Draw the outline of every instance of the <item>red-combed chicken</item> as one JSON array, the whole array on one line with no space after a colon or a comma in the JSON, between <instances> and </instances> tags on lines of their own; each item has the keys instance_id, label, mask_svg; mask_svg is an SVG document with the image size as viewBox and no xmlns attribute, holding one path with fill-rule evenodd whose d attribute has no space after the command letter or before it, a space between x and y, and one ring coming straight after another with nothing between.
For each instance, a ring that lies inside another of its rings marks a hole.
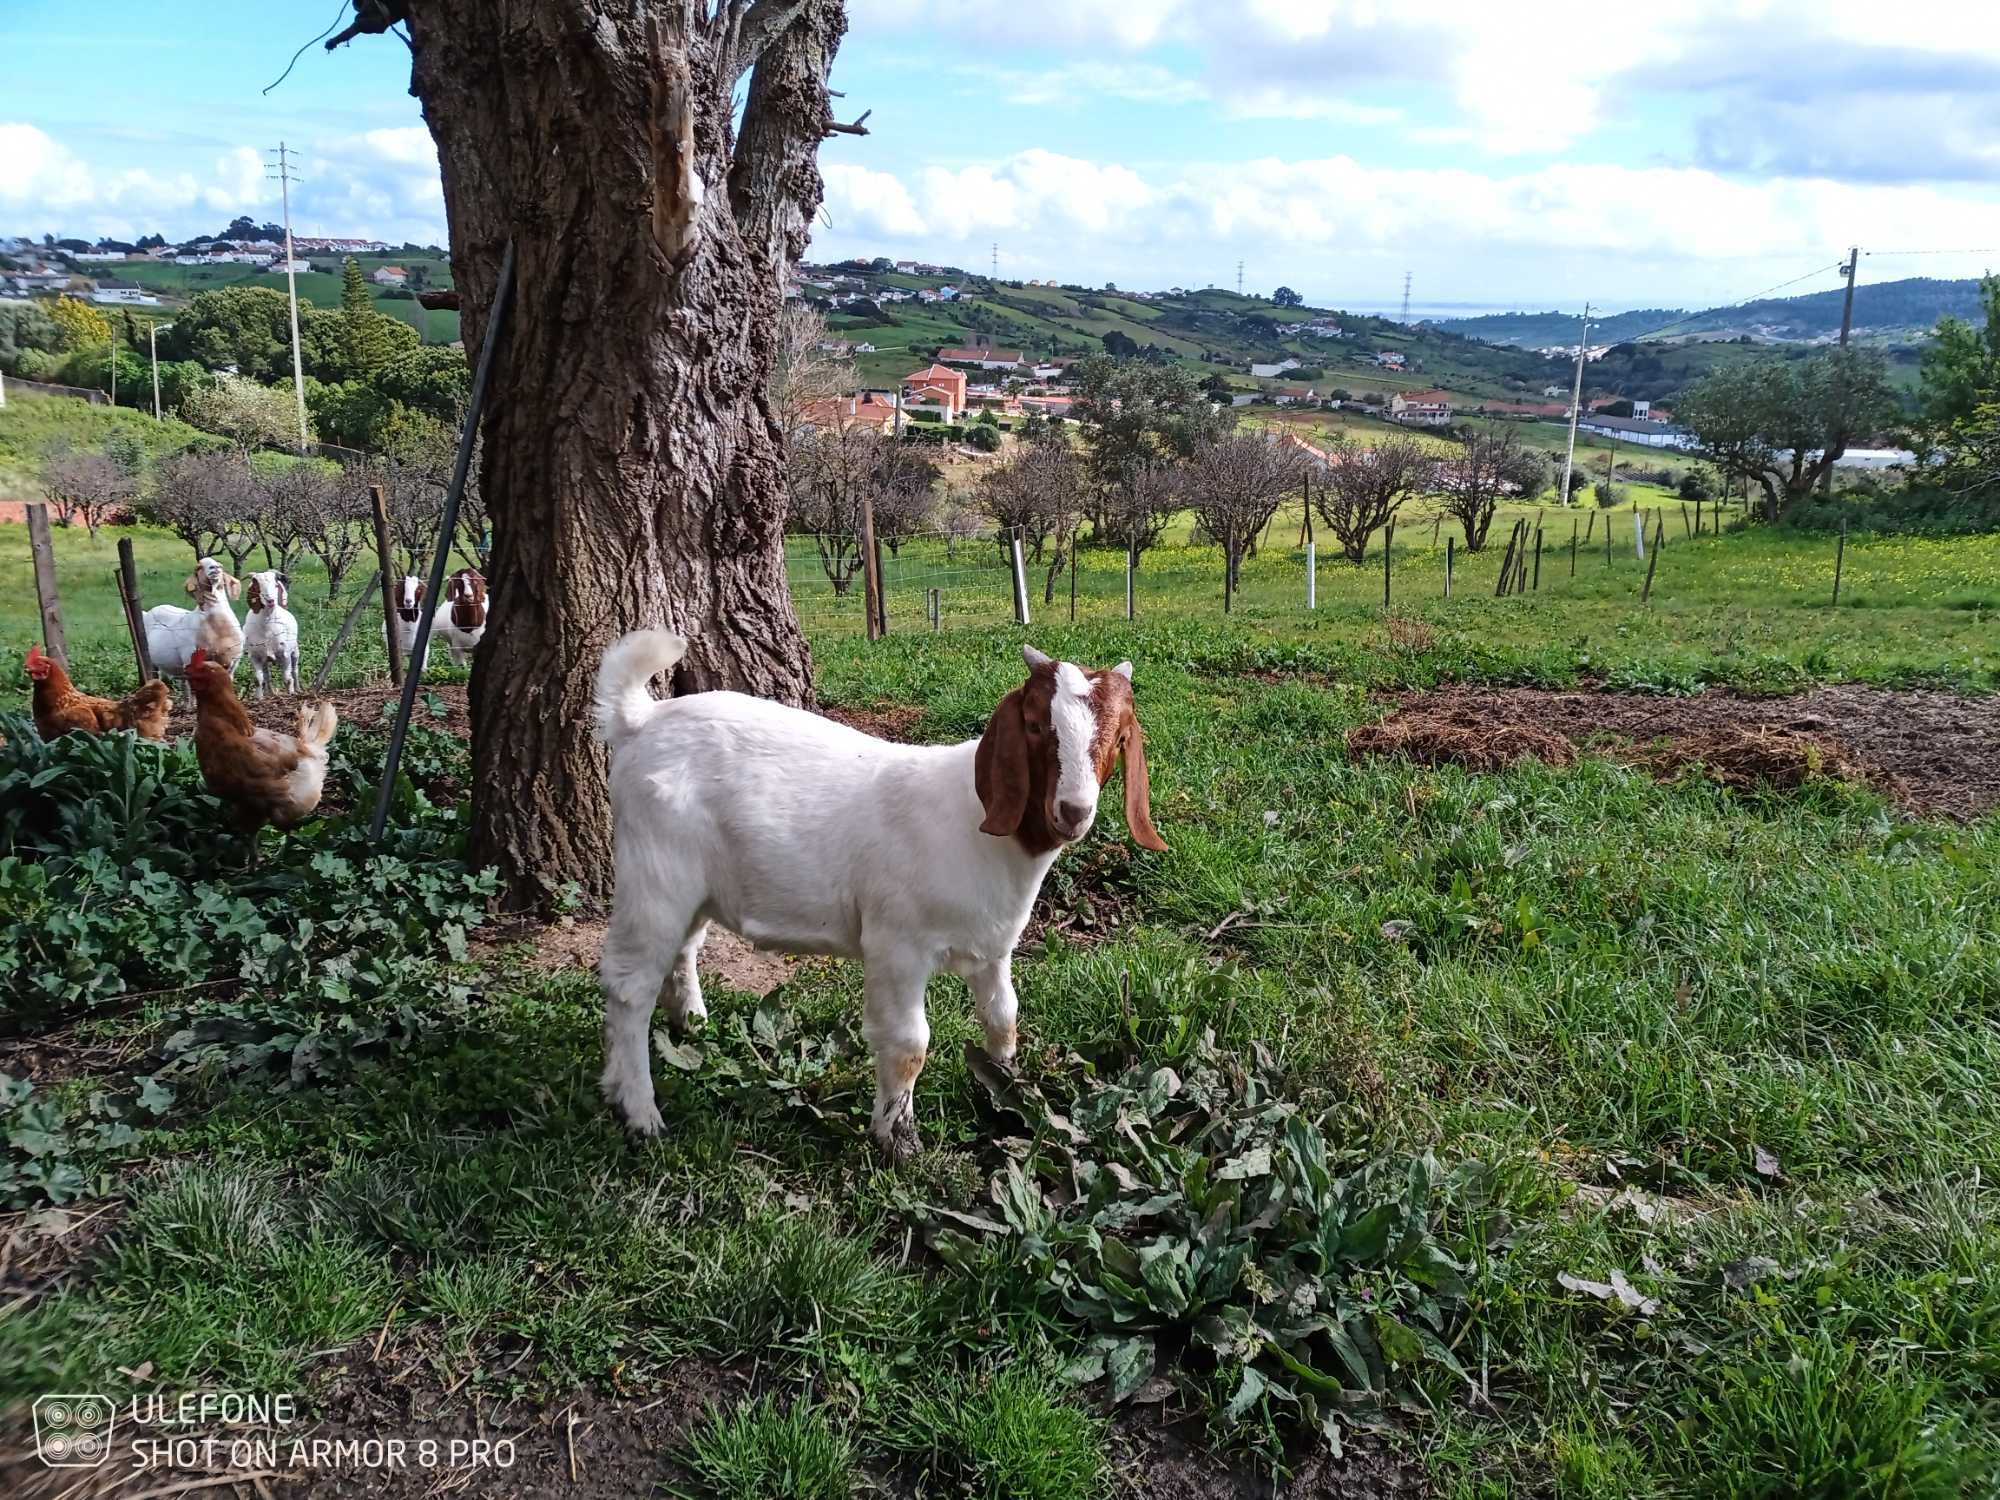
<instances>
[{"instance_id":1,"label":"red-combed chicken","mask_svg":"<svg viewBox=\"0 0 2000 1500\"><path fill-rule=\"evenodd\" d=\"M251 836L251 863L255 862L257 831L266 824L289 829L310 816L319 806L329 757L326 750L339 722L333 704L324 701L298 707L296 735L287 735L256 727L234 692L228 669L196 649L186 671L196 706L195 746L207 790L229 806L237 826Z\"/></svg>"},{"instance_id":2,"label":"red-combed chicken","mask_svg":"<svg viewBox=\"0 0 2000 1500\"><path fill-rule=\"evenodd\" d=\"M129 728L145 739L165 741L171 702L170 690L164 681L156 679L120 701L85 694L77 689L61 664L34 645L26 655L25 670L33 682L32 709L36 728L45 741L73 732L100 733Z\"/></svg>"}]
</instances>

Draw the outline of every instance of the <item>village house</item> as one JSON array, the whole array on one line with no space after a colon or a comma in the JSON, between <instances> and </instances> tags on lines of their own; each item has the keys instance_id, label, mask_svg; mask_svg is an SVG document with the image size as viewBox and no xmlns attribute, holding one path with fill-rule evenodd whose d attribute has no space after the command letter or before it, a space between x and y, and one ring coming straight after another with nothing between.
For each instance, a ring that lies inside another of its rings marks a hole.
<instances>
[{"instance_id":1,"label":"village house","mask_svg":"<svg viewBox=\"0 0 2000 1500\"><path fill-rule=\"evenodd\" d=\"M1272 396L1277 404L1282 406L1293 405L1315 405L1319 399L1314 388L1309 386L1278 387Z\"/></svg>"},{"instance_id":2,"label":"village house","mask_svg":"<svg viewBox=\"0 0 2000 1500\"><path fill-rule=\"evenodd\" d=\"M74 253L71 258L79 263L94 264L121 262L127 259L127 251L94 250Z\"/></svg>"},{"instance_id":3,"label":"village house","mask_svg":"<svg viewBox=\"0 0 2000 1500\"><path fill-rule=\"evenodd\" d=\"M1302 362L1295 358L1287 358L1277 363L1251 363L1249 373L1256 378L1270 378L1300 367Z\"/></svg>"},{"instance_id":4,"label":"village house","mask_svg":"<svg viewBox=\"0 0 2000 1500\"><path fill-rule=\"evenodd\" d=\"M392 287L403 287L406 283L408 274L405 268L398 266L383 266L371 273L369 279L377 285Z\"/></svg>"},{"instance_id":5,"label":"village house","mask_svg":"<svg viewBox=\"0 0 2000 1500\"><path fill-rule=\"evenodd\" d=\"M939 364L934 365L905 377L903 384L904 407L907 411L934 411L946 422L955 422L967 407L967 378L964 372Z\"/></svg>"},{"instance_id":6,"label":"village house","mask_svg":"<svg viewBox=\"0 0 2000 1500\"><path fill-rule=\"evenodd\" d=\"M1014 370L1026 363L1021 351L982 346L973 348L959 347L940 348L937 356L940 361L955 364L972 364L983 370Z\"/></svg>"},{"instance_id":7,"label":"village house","mask_svg":"<svg viewBox=\"0 0 2000 1500\"><path fill-rule=\"evenodd\" d=\"M840 431L858 427L871 429L884 435L893 435L897 413L896 402L881 393L872 391L813 402L804 411L804 421L817 429Z\"/></svg>"},{"instance_id":8,"label":"village house","mask_svg":"<svg viewBox=\"0 0 2000 1500\"><path fill-rule=\"evenodd\" d=\"M39 290L58 290L67 286L71 278L68 273L49 270L36 270L14 273L10 279L17 288L25 292Z\"/></svg>"},{"instance_id":9,"label":"village house","mask_svg":"<svg viewBox=\"0 0 2000 1500\"><path fill-rule=\"evenodd\" d=\"M149 293L140 285L134 282L118 280L100 280L90 295L90 300L101 304L124 305L160 305L159 297Z\"/></svg>"},{"instance_id":10,"label":"village house","mask_svg":"<svg viewBox=\"0 0 2000 1500\"><path fill-rule=\"evenodd\" d=\"M1393 420L1410 425L1429 426L1445 426L1451 424L1453 408L1449 396L1442 391L1431 390L1416 392L1395 394L1390 401L1390 415Z\"/></svg>"},{"instance_id":11,"label":"village house","mask_svg":"<svg viewBox=\"0 0 2000 1500\"><path fill-rule=\"evenodd\" d=\"M1038 413L1047 416L1068 417L1075 398L1062 395L1023 395L1018 398L1019 407L1025 412Z\"/></svg>"},{"instance_id":12,"label":"village house","mask_svg":"<svg viewBox=\"0 0 2000 1500\"><path fill-rule=\"evenodd\" d=\"M277 274L283 274L290 272L296 274L306 274L311 270L310 262L304 259L275 260L264 267L266 271Z\"/></svg>"},{"instance_id":13,"label":"village house","mask_svg":"<svg viewBox=\"0 0 2000 1500\"><path fill-rule=\"evenodd\" d=\"M1379 366L1399 370L1404 368L1406 364L1406 357L1403 353L1394 351L1380 351L1373 355L1373 362Z\"/></svg>"}]
</instances>

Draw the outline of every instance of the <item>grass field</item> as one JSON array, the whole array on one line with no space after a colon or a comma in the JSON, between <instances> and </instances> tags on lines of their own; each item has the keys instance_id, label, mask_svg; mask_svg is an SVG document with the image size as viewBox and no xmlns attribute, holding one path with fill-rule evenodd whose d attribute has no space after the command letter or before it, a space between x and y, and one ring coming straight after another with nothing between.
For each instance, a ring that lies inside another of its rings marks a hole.
<instances>
[{"instance_id":1,"label":"grass field","mask_svg":"<svg viewBox=\"0 0 2000 1500\"><path fill-rule=\"evenodd\" d=\"M1368 1329L1386 1358L1385 1400L1331 1394L1358 1382L1259 1353L1207 1354L1187 1294L1091 1251L1074 1193L1021 1198L999 1137L1021 1135L964 1057L978 1030L958 981L933 983L931 1061L916 1094L927 1151L900 1171L868 1155L858 967L807 961L767 1001L712 977L701 1044L657 1067L668 1135L643 1148L621 1139L595 1094L600 1014L585 922L471 946L416 925L449 970L433 1007L409 1002L354 1067L262 1072L212 1060L179 1073L136 1147L80 1147L88 1188L55 1218L8 1215L20 1281L0 1315L0 1404L56 1389L294 1391L319 1420L515 1437L533 1458L512 1474L466 1471L463 1494L931 1495L1222 1494L1235 1477L1298 1465L1300 1494L1938 1497L1992 1493L2000 1387L2000 824L1914 821L1876 792L1829 782L1753 794L1595 758L1481 774L1349 756L1343 734L1383 713L1369 688L1594 680L1671 694L1714 680L1766 692L1834 678L1993 690L2000 539L1850 538L1837 610L1829 545L1763 531L1687 540L1675 508L1647 607L1625 512L1613 556L1545 547L1540 591L1495 600L1493 552L1464 561L1449 602L1428 526L1399 528L1392 579L1404 631L1384 628L1379 549L1362 568L1322 559L1317 612L1306 614L1294 522L1276 524L1225 620L1215 553L1176 535L1143 560L1137 621L1125 622L1120 559L1086 550L1074 627L1066 603L1018 628L994 545L911 543L889 565L892 635L861 640L857 604L808 608L823 700L940 742L972 735L1019 674L1019 641L1095 666L1131 658L1165 855L1132 851L1116 811L1056 866L1017 968L1028 1080L1078 1104L1083 1167L1109 1157L1154 1184L1168 1067L1187 1101L1239 1070L1317 1126L1343 1190L1422 1181L1433 1210L1397 1222L1445 1260L1396 1266L1359 1231L1309 1277L1271 1241L1236 1307L1271 1339L1299 1298ZM153 1041L206 1015L226 1040L275 1015L289 1039L382 1022L316 987L119 999L127 978L0 1055L73 1110L142 1069ZM96 687L131 671L106 588L110 543L57 538L77 654ZM1113 1410L1077 1367L1105 1359L1096 1305L1152 1338L1153 1382ZM0 685L14 702L35 616L20 530L5 530ZM276 912L339 863L331 843L294 840L260 899ZM1130 1240L1158 1271L1200 1239L1158 1207ZM186 550L151 535L140 546L149 600L177 591ZM1337 1462L1300 1430L1304 1396L1347 1413ZM214 929L258 919L233 877L202 886ZM310 640L332 632L305 578L294 592ZM370 1493L422 1495L443 1475L372 1479ZM342 681L380 670L373 621ZM945 629L921 628L923 587L946 590ZM1030 1234L969 1230L951 1214L1039 1226ZM792 550L795 582L819 568L809 542ZM1242 1164L1245 1191L1289 1157ZM1057 1270L1102 1298L1054 1294ZM1128 1066L1145 1088L1102 1094ZM1208 1189L1168 1173L1169 1198Z\"/></svg>"},{"instance_id":2,"label":"grass field","mask_svg":"<svg viewBox=\"0 0 2000 1500\"><path fill-rule=\"evenodd\" d=\"M285 290L286 277L245 265L181 266L164 262L134 261L120 264L109 274L139 283L176 302L202 292L241 284ZM448 343L458 338L458 318L456 312L426 310L412 300L385 298L371 282L376 310L415 326L426 343ZM313 271L295 276L300 301L324 308L339 308L342 281L338 273L339 256L308 257L317 265L334 265L334 272ZM391 263L412 270L421 265L429 271L431 286L443 289L452 285L450 261L435 256L356 256L365 274Z\"/></svg>"}]
</instances>

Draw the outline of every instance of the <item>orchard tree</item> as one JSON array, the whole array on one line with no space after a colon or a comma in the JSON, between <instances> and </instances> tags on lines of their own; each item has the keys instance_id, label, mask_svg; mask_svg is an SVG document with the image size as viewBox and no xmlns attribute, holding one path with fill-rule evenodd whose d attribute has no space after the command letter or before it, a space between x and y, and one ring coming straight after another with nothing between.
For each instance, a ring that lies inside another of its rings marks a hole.
<instances>
[{"instance_id":1,"label":"orchard tree","mask_svg":"<svg viewBox=\"0 0 2000 1500\"><path fill-rule=\"evenodd\" d=\"M775 364L769 386L770 404L779 429L780 441L789 449L795 440L809 431L813 408L829 404L853 388L854 368L851 358L842 350L823 347L831 342L823 314L802 302L787 302L780 313Z\"/></svg>"},{"instance_id":2,"label":"orchard tree","mask_svg":"<svg viewBox=\"0 0 2000 1500\"><path fill-rule=\"evenodd\" d=\"M1403 504L1425 487L1437 462L1418 442L1408 438L1388 438L1364 449L1341 444L1315 489L1314 506L1324 524L1334 535L1347 559L1358 565L1365 559L1369 537L1395 519Z\"/></svg>"},{"instance_id":3,"label":"orchard tree","mask_svg":"<svg viewBox=\"0 0 2000 1500\"><path fill-rule=\"evenodd\" d=\"M1240 564L1284 500L1303 489L1309 463L1303 450L1293 443L1254 431L1229 435L1200 448L1181 468L1181 488L1205 531L1223 545L1231 588L1240 586Z\"/></svg>"},{"instance_id":4,"label":"orchard tree","mask_svg":"<svg viewBox=\"0 0 2000 1500\"><path fill-rule=\"evenodd\" d=\"M1465 439L1460 456L1436 463L1434 478L1441 513L1461 525L1466 552L1482 550L1496 509L1503 499L1533 494L1548 482L1546 466L1537 454L1523 449L1516 434L1510 430L1502 432L1473 432Z\"/></svg>"},{"instance_id":5,"label":"orchard tree","mask_svg":"<svg viewBox=\"0 0 2000 1500\"><path fill-rule=\"evenodd\" d=\"M181 403L182 417L192 425L228 439L241 449L291 447L300 438L294 393L229 374L219 374L213 383L194 390Z\"/></svg>"},{"instance_id":6,"label":"orchard tree","mask_svg":"<svg viewBox=\"0 0 2000 1500\"><path fill-rule=\"evenodd\" d=\"M594 899L610 890L611 856L605 757L593 737L592 683L605 647L629 629L668 625L692 642L671 683L677 693L728 687L796 705L811 701L811 657L787 594L783 544L786 497L780 442L768 395L785 286L823 196L816 153L835 127L825 80L846 25L844 0L642 0L610 8L588 0L548 0L499 13L481 0L359 0L356 22L327 45L406 22L413 84L438 148L467 355L481 354L507 241L518 248L513 307L496 357L484 431L483 481L493 524L490 619L473 680L473 858L499 867L508 905L542 905L573 881Z\"/></svg>"},{"instance_id":7,"label":"orchard tree","mask_svg":"<svg viewBox=\"0 0 2000 1500\"><path fill-rule=\"evenodd\" d=\"M982 509L1002 530L1004 546L1006 530L1018 530L1024 548L1038 565L1047 557L1043 603L1052 602L1056 580L1071 558L1084 517L1090 482L1087 470L1062 429L1041 424L1032 438L1021 441L1007 459L980 477L978 491Z\"/></svg>"},{"instance_id":8,"label":"orchard tree","mask_svg":"<svg viewBox=\"0 0 2000 1500\"><path fill-rule=\"evenodd\" d=\"M1762 519L1781 521L1805 500L1855 437L1866 436L1894 418L1897 407L1878 355L1851 349L1826 349L1801 360L1768 360L1717 371L1685 392L1677 405L1677 417L1696 436L1702 457L1727 478L1755 481L1763 493Z\"/></svg>"},{"instance_id":9,"label":"orchard tree","mask_svg":"<svg viewBox=\"0 0 2000 1500\"><path fill-rule=\"evenodd\" d=\"M60 525L66 527L81 519L93 539L102 525L131 508L139 490L134 474L109 453L61 449L44 458L40 468L41 488Z\"/></svg>"}]
</instances>

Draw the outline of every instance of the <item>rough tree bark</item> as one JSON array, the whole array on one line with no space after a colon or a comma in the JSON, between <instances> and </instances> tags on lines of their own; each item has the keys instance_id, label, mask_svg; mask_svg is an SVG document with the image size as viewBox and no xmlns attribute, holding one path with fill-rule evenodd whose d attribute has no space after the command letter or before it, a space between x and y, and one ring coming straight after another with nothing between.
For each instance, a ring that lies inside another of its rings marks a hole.
<instances>
[{"instance_id":1,"label":"rough tree bark","mask_svg":"<svg viewBox=\"0 0 2000 1500\"><path fill-rule=\"evenodd\" d=\"M766 397L785 282L822 197L816 148L832 130L825 76L845 27L843 0L540 0L536 5L475 0L367 1L408 21L415 93L438 147L468 358L478 358L505 241L517 241L517 285L485 412L481 483L492 525L490 625L472 677L474 859L500 868L509 906L540 906L570 881L594 899L609 893L611 852L604 755L592 739L591 685L603 648L628 629L665 624L693 641L671 687L681 693L728 687L798 705L811 702L811 659L788 597L783 560L785 495L778 430ZM739 133L732 128L732 100L746 71L751 75Z\"/></svg>"}]
</instances>

